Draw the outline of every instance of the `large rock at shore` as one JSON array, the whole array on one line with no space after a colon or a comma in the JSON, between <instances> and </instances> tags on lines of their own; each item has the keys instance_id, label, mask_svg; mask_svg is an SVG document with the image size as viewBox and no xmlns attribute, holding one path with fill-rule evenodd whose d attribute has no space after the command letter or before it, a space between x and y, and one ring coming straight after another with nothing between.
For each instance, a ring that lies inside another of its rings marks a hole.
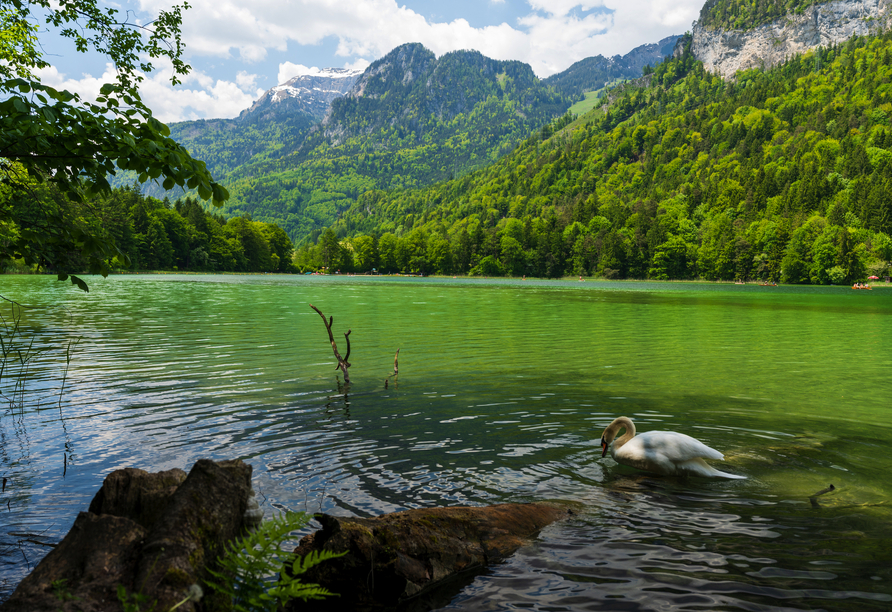
<instances>
[{"instance_id":1,"label":"large rock at shore","mask_svg":"<svg viewBox=\"0 0 892 612\"><path fill-rule=\"evenodd\" d=\"M152 529L146 536L137 567L135 584L157 604L157 610L168 610L181 601L191 584L202 584L209 576L208 567L226 553L226 544L241 535L244 517L251 491L252 466L239 460L215 462L208 460L199 460L193 467L188 476L172 496ZM191 610L191 604L177 609Z\"/></svg>"},{"instance_id":2,"label":"large rock at shore","mask_svg":"<svg viewBox=\"0 0 892 612\"><path fill-rule=\"evenodd\" d=\"M506 558L548 524L567 516L572 512L565 506L547 503L508 504L485 507L453 507L410 510L371 518L316 516L323 528L303 538L294 554L305 555L315 550L347 551L345 556L322 563L301 576L303 582L320 584L340 596L317 602L295 602L288 608L294 612L308 610L369 610L394 606L428 593L434 588L451 582L455 594L480 570L490 563ZM465 581L455 582L458 577L465 577Z\"/></svg>"},{"instance_id":3,"label":"large rock at shore","mask_svg":"<svg viewBox=\"0 0 892 612\"><path fill-rule=\"evenodd\" d=\"M179 469L154 474L132 469L115 471L108 476L90 506L91 512L81 512L67 535L20 584L9 600L0 607L1 612L106 612L120 612L122 605L117 589L123 585L131 602L137 593L145 597L144 609L169 610L185 598L189 587L207 578L207 565L224 553L226 543L240 535L243 518L251 491L251 466L241 461L221 461L199 460L187 476ZM196 610L191 601L179 606L178 611ZM215 603L228 604L205 599L203 609L213 608Z\"/></svg>"},{"instance_id":4,"label":"large rock at shore","mask_svg":"<svg viewBox=\"0 0 892 612\"><path fill-rule=\"evenodd\" d=\"M187 475L182 469L175 469L154 473L134 468L124 468L113 472L106 476L102 486L90 504L88 511L96 515L109 515L128 518L136 522L146 529L151 529L157 519L162 513L176 489L186 480Z\"/></svg>"}]
</instances>

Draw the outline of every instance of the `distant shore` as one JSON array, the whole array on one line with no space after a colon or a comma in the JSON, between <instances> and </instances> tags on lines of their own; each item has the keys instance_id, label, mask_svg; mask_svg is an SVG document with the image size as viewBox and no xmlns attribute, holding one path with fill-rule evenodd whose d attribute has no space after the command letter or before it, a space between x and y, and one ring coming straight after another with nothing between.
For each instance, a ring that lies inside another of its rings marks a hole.
<instances>
[{"instance_id":1,"label":"distant shore","mask_svg":"<svg viewBox=\"0 0 892 612\"><path fill-rule=\"evenodd\" d=\"M666 280L629 278L619 279L585 276L565 276L556 278L536 277L497 276L439 275L427 275L407 273L378 274L356 273L330 274L325 273L275 272L206 271L178 270L156 270L122 271L110 271L109 276L136 275L208 275L273 276L304 276L409 278L454 279L536 281L592 282L605 283L629 283L638 282L680 284L727 285L740 285L778 287L846 287L854 289L853 285L822 285L800 284L765 284L761 281L750 281L742 282L729 280L683 279L672 279ZM56 273L12 272L5 272L1 275L12 276L31 275L54 276ZM881 281L868 281L870 289L883 288L892 288L892 283Z\"/></svg>"}]
</instances>

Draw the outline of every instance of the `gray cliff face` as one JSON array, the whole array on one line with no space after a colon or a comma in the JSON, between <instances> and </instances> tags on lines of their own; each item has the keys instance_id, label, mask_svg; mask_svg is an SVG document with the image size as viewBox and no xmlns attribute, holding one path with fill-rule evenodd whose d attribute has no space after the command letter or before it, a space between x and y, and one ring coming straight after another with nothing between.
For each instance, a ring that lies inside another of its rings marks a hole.
<instances>
[{"instance_id":1,"label":"gray cliff face","mask_svg":"<svg viewBox=\"0 0 892 612\"><path fill-rule=\"evenodd\" d=\"M293 78L269 90L254 103L252 107L242 112L241 119L250 116L267 115L273 112L280 112L286 109L290 112L306 113L319 122L323 119L334 100L347 94L363 71L329 68L313 74L301 75Z\"/></svg>"},{"instance_id":2,"label":"gray cliff face","mask_svg":"<svg viewBox=\"0 0 892 612\"><path fill-rule=\"evenodd\" d=\"M886 29L889 25L891 0L839 0L810 7L800 15L790 14L779 20L750 31L734 30L708 30L698 24L694 24L692 50L695 57L702 62L708 71L718 73L725 78L732 78L737 71L755 68L770 68L794 56L818 47L842 42L856 35L865 35Z\"/></svg>"}]
</instances>

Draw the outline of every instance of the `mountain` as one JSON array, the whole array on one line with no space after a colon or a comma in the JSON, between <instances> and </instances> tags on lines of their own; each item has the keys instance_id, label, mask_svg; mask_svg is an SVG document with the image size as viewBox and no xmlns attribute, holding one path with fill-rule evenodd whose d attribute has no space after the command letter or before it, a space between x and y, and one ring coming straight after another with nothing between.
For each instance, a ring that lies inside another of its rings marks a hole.
<instances>
[{"instance_id":1,"label":"mountain","mask_svg":"<svg viewBox=\"0 0 892 612\"><path fill-rule=\"evenodd\" d=\"M892 89L892 30L875 37L853 37L842 44L822 47L767 70L748 70L726 80L694 58L692 36L682 38L676 52L644 78L616 89L612 101L575 120L564 118L541 130L497 162L471 174L422 189L366 192L326 233L324 245L341 244L337 250L306 244L297 252L297 265L310 269L325 265L362 272L373 267L385 272L535 276L592 275L614 278L753 280L819 284L844 284L892 272Z\"/></svg>"},{"instance_id":2,"label":"mountain","mask_svg":"<svg viewBox=\"0 0 892 612\"><path fill-rule=\"evenodd\" d=\"M265 92L251 107L240 114L239 119L244 120L276 119L289 114L305 114L317 121L324 119L333 101L348 93L363 71L332 68L328 68L309 74L299 75Z\"/></svg>"},{"instance_id":3,"label":"mountain","mask_svg":"<svg viewBox=\"0 0 892 612\"><path fill-rule=\"evenodd\" d=\"M332 224L368 190L414 189L476 170L497 161L537 130L565 113L581 92L602 86L601 74L578 64L567 78L538 79L527 63L494 60L474 51L455 51L439 57L419 43L403 44L369 66L345 95L332 101L329 112L321 123L309 129L300 145L254 158L229 172L224 180L232 196L223 213L232 216L250 214L254 220L280 223L296 241L317 235L323 228ZM642 66L652 64L671 51L675 36L653 45L645 45L624 56L606 60L614 74L626 78L640 75Z\"/></svg>"},{"instance_id":4,"label":"mountain","mask_svg":"<svg viewBox=\"0 0 892 612\"><path fill-rule=\"evenodd\" d=\"M171 125L172 136L205 162L213 174L228 188L232 196L222 212L227 216L249 215L256 221L279 224L298 241L335 222L367 190L416 188L473 171L495 162L532 134L566 111L584 92L602 87L605 79L640 77L642 68L670 52L675 36L651 45L644 45L625 55L579 62L568 70L543 81L536 77L529 65L521 62L493 60L475 51L455 51L439 57L419 43L399 46L361 72L331 69L296 77L269 90L236 119L191 121ZM120 173L113 184L132 184L135 177ZM164 192L156 185L145 192L163 198Z\"/></svg>"},{"instance_id":5,"label":"mountain","mask_svg":"<svg viewBox=\"0 0 892 612\"><path fill-rule=\"evenodd\" d=\"M391 143L375 138L374 146L386 148L405 148L405 139L423 140L426 134L437 132L458 118L461 122L469 119L477 108L492 102L509 104L508 119L517 119L521 124L538 126L567 110L568 101L544 85L527 64L515 61L499 61L488 58L476 51L455 51L438 58L421 44L414 43L400 46L369 66L346 97L332 104L330 115L325 119L323 133L334 145L343 144L350 138L369 138L398 126L404 134L398 143ZM447 130L453 134L457 130L450 126Z\"/></svg>"},{"instance_id":6,"label":"mountain","mask_svg":"<svg viewBox=\"0 0 892 612\"><path fill-rule=\"evenodd\" d=\"M345 96L334 100L324 121L311 129L296 149L283 155L257 157L233 170L223 179L232 196L223 212L232 216L250 214L254 220L280 223L297 241L333 223L362 193L374 189L415 188L486 166L501 157L531 133L566 111L572 101L538 79L528 65L513 61L495 61L475 51L456 51L437 58L431 51L416 43L401 45L368 67Z\"/></svg>"},{"instance_id":7,"label":"mountain","mask_svg":"<svg viewBox=\"0 0 892 612\"><path fill-rule=\"evenodd\" d=\"M575 63L566 70L546 78L544 82L567 96L577 96L589 91L599 90L612 81L639 78L645 66L654 66L671 54L680 36L676 35L665 38L656 43L642 45L623 56L617 55L607 58L601 55L587 58Z\"/></svg>"},{"instance_id":8,"label":"mountain","mask_svg":"<svg viewBox=\"0 0 892 612\"><path fill-rule=\"evenodd\" d=\"M702 8L699 21L693 27L693 54L710 71L714 71L729 79L738 71L754 68L769 68L821 46L828 46L846 41L855 36L862 36L885 29L890 16L888 0L840 0L832 2L818 2L814 0L792 0L782 4L773 0L709 0Z\"/></svg>"}]
</instances>

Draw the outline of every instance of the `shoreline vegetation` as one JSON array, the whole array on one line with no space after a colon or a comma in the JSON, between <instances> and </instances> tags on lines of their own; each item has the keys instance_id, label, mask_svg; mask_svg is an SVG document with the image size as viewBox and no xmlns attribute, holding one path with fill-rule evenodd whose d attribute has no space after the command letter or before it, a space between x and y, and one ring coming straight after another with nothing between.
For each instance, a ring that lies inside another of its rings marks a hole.
<instances>
[{"instance_id":1,"label":"shoreline vegetation","mask_svg":"<svg viewBox=\"0 0 892 612\"><path fill-rule=\"evenodd\" d=\"M787 283L767 283L760 280L736 281L731 280L687 279L660 279L634 278L612 279L594 276L565 276L554 278L526 276L484 276L401 273L356 273L290 272L277 271L273 272L207 271L179 270L113 270L108 274L118 276L185 275L202 276L206 275L223 276L319 276L348 278L353 277L384 278L415 278L439 280L491 280L508 281L591 282L616 284L633 283L678 284L767 286L774 287L816 286L853 288L851 284L807 285ZM13 276L34 275L55 276L55 273L47 272L19 271L11 272L0 272L0 276ZM871 288L892 288L892 283L881 279L865 283Z\"/></svg>"}]
</instances>

